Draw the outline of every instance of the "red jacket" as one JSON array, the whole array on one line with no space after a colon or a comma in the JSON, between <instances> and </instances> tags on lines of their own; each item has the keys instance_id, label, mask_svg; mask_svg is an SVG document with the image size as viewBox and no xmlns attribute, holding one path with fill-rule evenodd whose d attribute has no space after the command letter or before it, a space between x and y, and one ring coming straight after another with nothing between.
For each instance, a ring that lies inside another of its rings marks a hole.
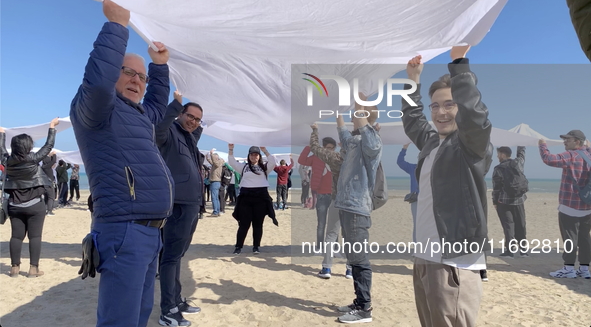
<instances>
[{"instance_id":1,"label":"red jacket","mask_svg":"<svg viewBox=\"0 0 591 327\"><path fill-rule=\"evenodd\" d=\"M273 169L277 174L277 185L286 185L288 184L289 170L292 169L294 164L292 158L289 166L277 166Z\"/></svg>"},{"instance_id":2,"label":"red jacket","mask_svg":"<svg viewBox=\"0 0 591 327\"><path fill-rule=\"evenodd\" d=\"M328 170L327 165L319 158L316 155L308 156L310 153L310 147L306 146L301 153L298 160L299 164L312 167L312 175L310 184L311 190L316 192L319 194L332 194L332 174L330 170ZM323 173L327 170L325 174Z\"/></svg>"}]
</instances>

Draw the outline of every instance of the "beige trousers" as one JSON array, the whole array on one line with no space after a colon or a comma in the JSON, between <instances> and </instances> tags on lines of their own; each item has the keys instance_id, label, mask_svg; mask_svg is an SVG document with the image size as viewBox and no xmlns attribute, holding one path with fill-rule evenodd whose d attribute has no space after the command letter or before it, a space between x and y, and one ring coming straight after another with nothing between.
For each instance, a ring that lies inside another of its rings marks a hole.
<instances>
[{"instance_id":1,"label":"beige trousers","mask_svg":"<svg viewBox=\"0 0 591 327\"><path fill-rule=\"evenodd\" d=\"M472 327L476 324L482 293L482 283L479 270L472 270L460 269L446 265L415 258L413 270L413 280L416 306L422 327Z\"/></svg>"}]
</instances>

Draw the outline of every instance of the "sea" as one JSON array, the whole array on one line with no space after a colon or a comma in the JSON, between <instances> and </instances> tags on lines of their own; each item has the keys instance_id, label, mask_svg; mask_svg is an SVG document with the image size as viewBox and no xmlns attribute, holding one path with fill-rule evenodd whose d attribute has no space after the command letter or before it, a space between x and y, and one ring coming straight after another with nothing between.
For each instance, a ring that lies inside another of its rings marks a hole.
<instances>
[{"instance_id":1,"label":"sea","mask_svg":"<svg viewBox=\"0 0 591 327\"><path fill-rule=\"evenodd\" d=\"M560 179L529 179L529 193L554 193L558 194L560 187ZM410 191L410 179L407 177L387 177L388 189L395 191ZM89 190L87 175L81 172L79 181L80 189ZM291 176L292 182L292 189L297 190L301 190L301 178L297 175ZM270 189L274 190L276 183L276 175L274 174L269 177ZM489 189L492 189L492 179L485 179Z\"/></svg>"}]
</instances>

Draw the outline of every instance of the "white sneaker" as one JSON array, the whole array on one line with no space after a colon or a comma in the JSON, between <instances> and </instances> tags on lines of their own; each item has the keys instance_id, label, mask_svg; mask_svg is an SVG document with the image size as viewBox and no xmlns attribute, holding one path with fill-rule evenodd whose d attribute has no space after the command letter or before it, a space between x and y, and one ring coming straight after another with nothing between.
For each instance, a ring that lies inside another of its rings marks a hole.
<instances>
[{"instance_id":1,"label":"white sneaker","mask_svg":"<svg viewBox=\"0 0 591 327\"><path fill-rule=\"evenodd\" d=\"M591 279L591 274L589 270L581 270L580 267L577 271L576 269L576 276L581 278L590 279Z\"/></svg>"},{"instance_id":2,"label":"white sneaker","mask_svg":"<svg viewBox=\"0 0 591 327\"><path fill-rule=\"evenodd\" d=\"M550 272L549 275L556 278L576 278L577 276L577 274L574 269L571 269L569 270L564 267L554 272Z\"/></svg>"}]
</instances>

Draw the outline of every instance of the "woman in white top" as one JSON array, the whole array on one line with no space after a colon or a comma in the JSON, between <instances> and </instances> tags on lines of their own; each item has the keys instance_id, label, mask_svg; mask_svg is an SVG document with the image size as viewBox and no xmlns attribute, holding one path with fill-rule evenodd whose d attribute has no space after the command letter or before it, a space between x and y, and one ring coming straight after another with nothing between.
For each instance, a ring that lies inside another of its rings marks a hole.
<instances>
[{"instance_id":1,"label":"woman in white top","mask_svg":"<svg viewBox=\"0 0 591 327\"><path fill-rule=\"evenodd\" d=\"M276 164L275 158L267 152L266 147L250 146L247 163L238 163L233 154L234 144L229 144L229 149L228 162L235 170L241 173L240 191L234 211L232 216L239 222L239 226L234 254L240 254L246 237L252 223L253 230L253 253L258 255L263 232L263 222L266 215L268 215L273 219L273 223L278 226L273 207L272 199L268 192L269 184L267 177L270 172L272 172ZM265 153L268 161L265 165L262 159L261 150Z\"/></svg>"}]
</instances>

